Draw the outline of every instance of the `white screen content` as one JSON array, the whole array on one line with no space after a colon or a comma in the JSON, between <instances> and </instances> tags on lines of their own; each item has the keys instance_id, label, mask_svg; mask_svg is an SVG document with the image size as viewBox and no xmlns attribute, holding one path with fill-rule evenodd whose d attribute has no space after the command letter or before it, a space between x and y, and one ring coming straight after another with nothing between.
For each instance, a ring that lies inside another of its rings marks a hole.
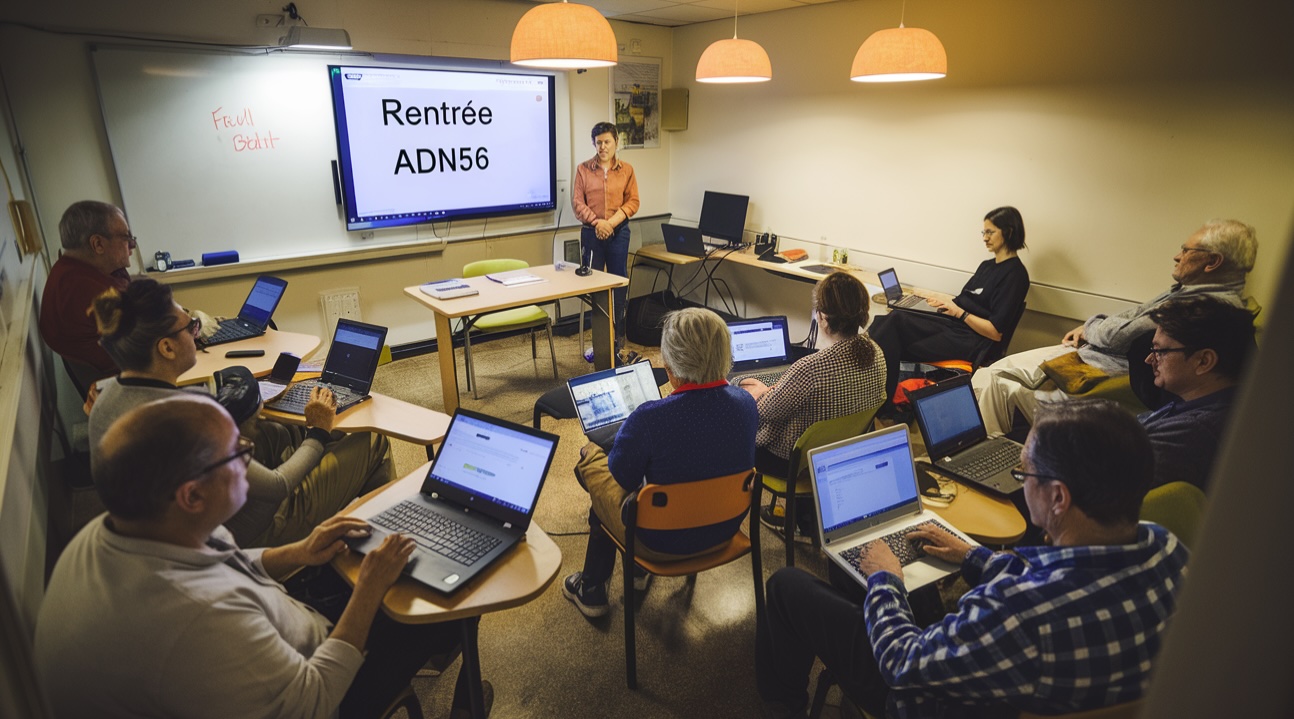
<instances>
[{"instance_id":1,"label":"white screen content","mask_svg":"<svg viewBox=\"0 0 1294 719\"><path fill-rule=\"evenodd\" d=\"M588 431L616 422L622 421L640 405L646 401L660 398L654 375L648 363L637 363L628 367L618 368L613 374L590 381L571 381L571 391L574 402L584 428Z\"/></svg>"},{"instance_id":2,"label":"white screen content","mask_svg":"<svg viewBox=\"0 0 1294 719\"><path fill-rule=\"evenodd\" d=\"M861 440L814 456L814 474L820 500L824 530L830 531L843 525L869 517L916 500L917 487L913 473L910 450L903 435L895 433Z\"/></svg>"},{"instance_id":3,"label":"white screen content","mask_svg":"<svg viewBox=\"0 0 1294 719\"><path fill-rule=\"evenodd\" d=\"M733 363L771 358L785 357L785 335L781 326L773 322L755 323L730 326Z\"/></svg>"},{"instance_id":4,"label":"white screen content","mask_svg":"<svg viewBox=\"0 0 1294 719\"><path fill-rule=\"evenodd\" d=\"M435 464L434 475L437 479L491 498L520 512L529 512L550 457L554 445L551 441L494 425L460 414L455 419Z\"/></svg>"}]
</instances>

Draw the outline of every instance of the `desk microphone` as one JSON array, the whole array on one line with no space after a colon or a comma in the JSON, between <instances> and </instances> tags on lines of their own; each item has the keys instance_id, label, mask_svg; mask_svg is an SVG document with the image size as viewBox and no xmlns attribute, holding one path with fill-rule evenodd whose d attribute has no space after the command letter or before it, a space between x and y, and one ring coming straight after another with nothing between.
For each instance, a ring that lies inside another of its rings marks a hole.
<instances>
[{"instance_id":1,"label":"desk microphone","mask_svg":"<svg viewBox=\"0 0 1294 719\"><path fill-rule=\"evenodd\" d=\"M582 236L581 241L581 249L582 253L581 260L581 266L575 270L575 275L583 277L591 275L592 270L589 266L591 259L591 249L586 245L586 241Z\"/></svg>"}]
</instances>

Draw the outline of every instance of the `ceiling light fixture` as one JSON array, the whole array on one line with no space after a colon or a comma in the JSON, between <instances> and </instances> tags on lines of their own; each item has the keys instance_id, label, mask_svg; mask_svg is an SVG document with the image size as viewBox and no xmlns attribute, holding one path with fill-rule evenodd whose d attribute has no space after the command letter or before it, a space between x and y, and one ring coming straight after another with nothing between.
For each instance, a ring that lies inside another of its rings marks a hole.
<instances>
[{"instance_id":1,"label":"ceiling light fixture","mask_svg":"<svg viewBox=\"0 0 1294 719\"><path fill-rule=\"evenodd\" d=\"M929 31L921 28L905 28L903 22L906 2L904 1L900 27L876 31L861 45L854 59L849 78L856 82L900 82L936 79L945 77L947 73L947 58L945 49L937 37Z\"/></svg>"},{"instance_id":2,"label":"ceiling light fixture","mask_svg":"<svg viewBox=\"0 0 1294 719\"><path fill-rule=\"evenodd\" d=\"M287 35L281 38L279 43L281 47L288 47L298 49L337 50L349 50L353 48L347 31L343 29L329 28L321 28L306 26L293 26L288 28Z\"/></svg>"},{"instance_id":3,"label":"ceiling light fixture","mask_svg":"<svg viewBox=\"0 0 1294 719\"><path fill-rule=\"evenodd\" d=\"M617 41L609 23L598 11L588 5L564 2L537 5L524 14L516 26L511 41L511 63L522 66L565 70L605 67L616 65L618 61Z\"/></svg>"},{"instance_id":4,"label":"ceiling light fixture","mask_svg":"<svg viewBox=\"0 0 1294 719\"><path fill-rule=\"evenodd\" d=\"M734 1L734 38L716 41L706 48L698 62L696 72L696 81L708 83L749 83L770 81L772 76L771 63L765 50L756 42L737 38L737 29L738 3Z\"/></svg>"}]
</instances>

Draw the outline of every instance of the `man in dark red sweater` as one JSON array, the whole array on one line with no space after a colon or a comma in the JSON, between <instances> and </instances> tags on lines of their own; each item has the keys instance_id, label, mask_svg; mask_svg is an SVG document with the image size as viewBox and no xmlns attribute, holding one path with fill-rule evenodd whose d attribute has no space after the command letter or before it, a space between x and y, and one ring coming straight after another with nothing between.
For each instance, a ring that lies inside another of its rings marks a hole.
<instances>
[{"instance_id":1,"label":"man in dark red sweater","mask_svg":"<svg viewBox=\"0 0 1294 719\"><path fill-rule=\"evenodd\" d=\"M92 367L101 376L116 374L117 367L98 343L99 335L94 321L87 313L93 299L110 288L125 289L130 279L127 270L136 242L122 211L112 204L88 200L75 203L66 210L59 223L62 252L50 271L43 293L39 321L40 333L46 344L64 358Z\"/></svg>"}]
</instances>

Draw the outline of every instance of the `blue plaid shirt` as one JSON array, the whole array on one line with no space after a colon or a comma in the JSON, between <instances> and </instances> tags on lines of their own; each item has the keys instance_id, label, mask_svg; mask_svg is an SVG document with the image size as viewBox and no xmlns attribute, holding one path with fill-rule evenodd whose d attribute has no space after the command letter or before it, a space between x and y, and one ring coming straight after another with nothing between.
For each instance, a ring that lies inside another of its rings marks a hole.
<instances>
[{"instance_id":1,"label":"blue plaid shirt","mask_svg":"<svg viewBox=\"0 0 1294 719\"><path fill-rule=\"evenodd\" d=\"M1162 634L1172 613L1188 553L1175 536L1156 524L1140 524L1136 544L1119 546L1023 547L1010 554L977 547L963 561L963 575L974 588L960 599L957 610L923 631L915 625L903 585L888 571L871 575L864 609L869 636L884 680L891 688L888 711L895 717L944 717L970 714L973 705L1006 703L1019 710L1048 714L1081 711L1133 700L1143 695Z\"/></svg>"}]
</instances>

